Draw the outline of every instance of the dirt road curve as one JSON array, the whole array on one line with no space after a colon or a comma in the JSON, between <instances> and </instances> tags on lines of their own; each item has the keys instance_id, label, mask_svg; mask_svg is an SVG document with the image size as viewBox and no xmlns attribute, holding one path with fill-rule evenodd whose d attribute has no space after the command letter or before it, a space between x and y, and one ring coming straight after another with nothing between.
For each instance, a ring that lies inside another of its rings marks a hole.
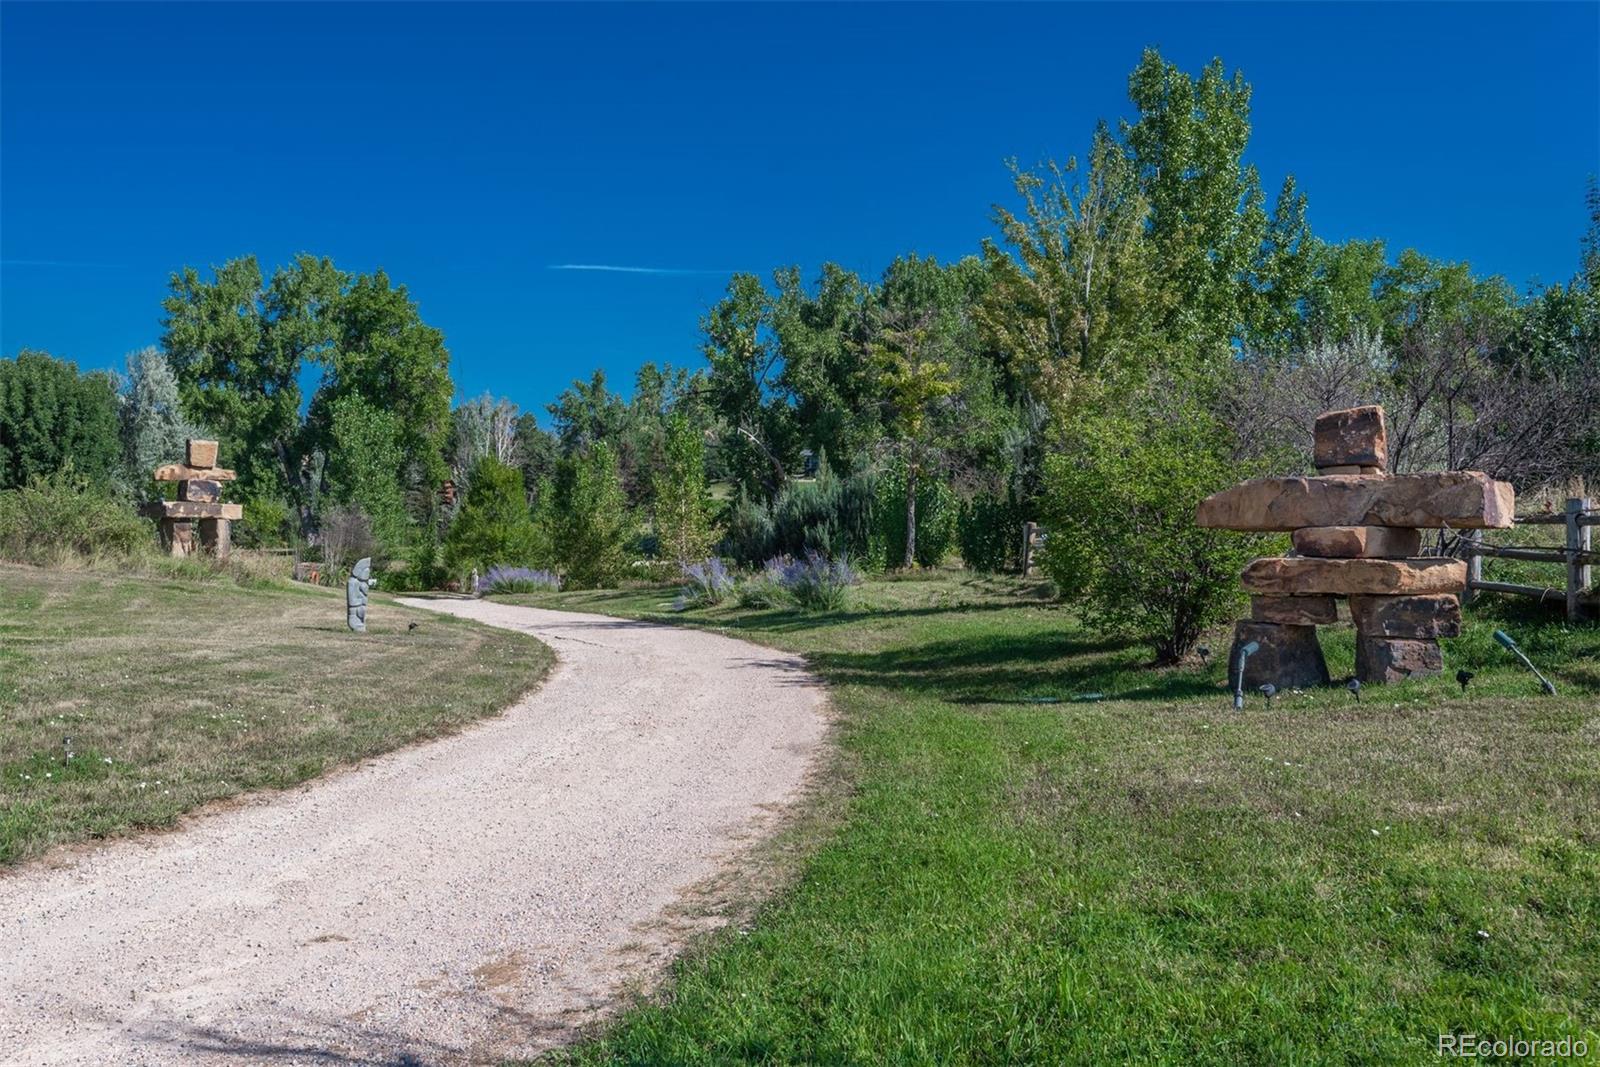
<instances>
[{"instance_id":1,"label":"dirt road curve","mask_svg":"<svg viewBox=\"0 0 1600 1067\"><path fill-rule=\"evenodd\" d=\"M0 1064L417 1064L479 1062L544 1048L607 1001L621 982L655 971L671 942L662 919L687 890L720 872L800 789L824 734L823 695L796 658L713 634L466 600L422 605L532 633L555 648L561 661L543 688L505 714L451 738L408 749L289 793L260 797L171 834L114 843L56 865L37 864L0 878Z\"/></svg>"}]
</instances>

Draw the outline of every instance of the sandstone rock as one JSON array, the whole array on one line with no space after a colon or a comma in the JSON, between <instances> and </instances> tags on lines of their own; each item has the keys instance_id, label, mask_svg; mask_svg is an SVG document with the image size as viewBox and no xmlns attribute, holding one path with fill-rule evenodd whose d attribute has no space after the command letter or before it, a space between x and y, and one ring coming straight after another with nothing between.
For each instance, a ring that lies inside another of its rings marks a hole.
<instances>
[{"instance_id":1,"label":"sandstone rock","mask_svg":"<svg viewBox=\"0 0 1600 1067\"><path fill-rule=\"evenodd\" d=\"M1335 623L1337 619L1337 608L1335 599L1331 596L1252 596L1251 601L1251 620L1257 622L1294 626L1310 626Z\"/></svg>"},{"instance_id":2,"label":"sandstone rock","mask_svg":"<svg viewBox=\"0 0 1600 1067\"><path fill-rule=\"evenodd\" d=\"M220 499L221 483L217 481L206 479L188 479L179 483L178 499L184 501L217 503Z\"/></svg>"},{"instance_id":3,"label":"sandstone rock","mask_svg":"<svg viewBox=\"0 0 1600 1067\"><path fill-rule=\"evenodd\" d=\"M1304 556L1348 558L1402 558L1418 556L1421 546L1421 531L1411 528L1376 526L1303 527L1293 532L1292 539L1295 551Z\"/></svg>"},{"instance_id":4,"label":"sandstone rock","mask_svg":"<svg viewBox=\"0 0 1600 1067\"><path fill-rule=\"evenodd\" d=\"M201 548L221 560L226 560L231 552L231 521L224 518L204 518L197 521Z\"/></svg>"},{"instance_id":5,"label":"sandstone rock","mask_svg":"<svg viewBox=\"0 0 1600 1067\"><path fill-rule=\"evenodd\" d=\"M175 463L160 466L153 471L153 478L157 481L180 481L196 479L218 481L231 481L237 478L235 470L211 467L201 468Z\"/></svg>"},{"instance_id":6,"label":"sandstone rock","mask_svg":"<svg viewBox=\"0 0 1600 1067\"><path fill-rule=\"evenodd\" d=\"M1324 413L1317 418L1314 425L1314 464L1319 468L1348 465L1377 467L1383 470L1387 465L1387 435L1384 411L1381 406L1371 405Z\"/></svg>"},{"instance_id":7,"label":"sandstone rock","mask_svg":"<svg viewBox=\"0 0 1600 1067\"><path fill-rule=\"evenodd\" d=\"M1414 639L1433 639L1459 636L1461 629L1461 610L1458 598L1450 593L1412 596L1354 596L1350 598L1350 612L1357 631L1362 636Z\"/></svg>"},{"instance_id":8,"label":"sandstone rock","mask_svg":"<svg viewBox=\"0 0 1600 1067\"><path fill-rule=\"evenodd\" d=\"M1443 669L1442 654L1437 641L1358 636L1356 646L1356 675L1364 683L1385 684L1438 673Z\"/></svg>"},{"instance_id":9,"label":"sandstone rock","mask_svg":"<svg viewBox=\"0 0 1600 1067\"><path fill-rule=\"evenodd\" d=\"M191 439L187 441L186 454L187 465L196 468L209 468L215 466L218 455L218 442L205 440Z\"/></svg>"},{"instance_id":10,"label":"sandstone rock","mask_svg":"<svg viewBox=\"0 0 1600 1067\"><path fill-rule=\"evenodd\" d=\"M1310 527L1353 526L1488 528L1510 528L1513 519L1514 491L1509 483L1496 481L1481 472L1449 471L1382 477L1345 476L1264 478L1249 481L1210 496L1197 506L1196 521L1199 526L1247 531L1282 531Z\"/></svg>"},{"instance_id":11,"label":"sandstone rock","mask_svg":"<svg viewBox=\"0 0 1600 1067\"><path fill-rule=\"evenodd\" d=\"M214 518L237 520L242 518L242 504L181 501L160 501L143 506L142 511L149 516L177 519L209 519Z\"/></svg>"},{"instance_id":12,"label":"sandstone rock","mask_svg":"<svg viewBox=\"0 0 1600 1067\"><path fill-rule=\"evenodd\" d=\"M1459 592L1465 588L1467 568L1464 561L1444 558L1420 558L1404 560L1320 558L1310 557L1270 557L1253 561L1243 571L1241 581L1245 589L1252 594L1286 596L1342 595L1396 595Z\"/></svg>"},{"instance_id":13,"label":"sandstone rock","mask_svg":"<svg viewBox=\"0 0 1600 1067\"><path fill-rule=\"evenodd\" d=\"M195 547L195 535L194 524L191 520L171 519L162 519L159 525L160 543L172 557L181 557L190 555Z\"/></svg>"},{"instance_id":14,"label":"sandstone rock","mask_svg":"<svg viewBox=\"0 0 1600 1067\"><path fill-rule=\"evenodd\" d=\"M1244 667L1244 686L1247 692L1269 682L1281 689L1322 685L1330 679L1314 626L1286 625L1241 620L1237 622L1229 661L1230 681L1235 680L1241 647L1254 640L1259 648L1246 659Z\"/></svg>"},{"instance_id":15,"label":"sandstone rock","mask_svg":"<svg viewBox=\"0 0 1600 1067\"><path fill-rule=\"evenodd\" d=\"M1371 466L1351 465L1336 465L1317 469L1320 475L1347 475L1380 476L1385 473L1383 468Z\"/></svg>"}]
</instances>

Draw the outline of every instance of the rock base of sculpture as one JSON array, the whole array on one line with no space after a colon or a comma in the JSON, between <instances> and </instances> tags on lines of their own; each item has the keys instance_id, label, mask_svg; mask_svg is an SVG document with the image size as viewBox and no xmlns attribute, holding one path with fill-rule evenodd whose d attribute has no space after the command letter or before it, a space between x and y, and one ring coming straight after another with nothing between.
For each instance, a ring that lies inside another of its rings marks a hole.
<instances>
[{"instance_id":1,"label":"rock base of sculpture","mask_svg":"<svg viewBox=\"0 0 1600 1067\"><path fill-rule=\"evenodd\" d=\"M1364 683L1386 684L1440 673L1443 669L1442 652L1437 640L1423 640L1388 638L1358 635L1356 647L1356 676Z\"/></svg>"},{"instance_id":2,"label":"rock base of sculpture","mask_svg":"<svg viewBox=\"0 0 1600 1067\"><path fill-rule=\"evenodd\" d=\"M1313 625L1285 625L1240 620L1235 626L1235 635L1229 658L1230 671L1237 672L1242 647L1253 641L1259 648L1244 661L1243 682L1246 691L1270 682L1279 689L1310 687L1327 684L1331 678Z\"/></svg>"}]
</instances>

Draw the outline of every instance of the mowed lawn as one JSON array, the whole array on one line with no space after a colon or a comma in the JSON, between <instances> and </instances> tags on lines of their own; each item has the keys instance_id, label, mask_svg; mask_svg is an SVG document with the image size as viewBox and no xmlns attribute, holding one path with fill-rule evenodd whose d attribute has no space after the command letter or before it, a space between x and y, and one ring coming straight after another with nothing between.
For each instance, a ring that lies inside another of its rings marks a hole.
<instances>
[{"instance_id":1,"label":"mowed lawn","mask_svg":"<svg viewBox=\"0 0 1600 1067\"><path fill-rule=\"evenodd\" d=\"M56 844L172 824L178 815L210 801L253 789L291 786L334 767L446 732L502 709L540 681L553 661L548 648L527 637L404 608L377 598L369 610L369 633L348 632L342 591L280 584L246 588L227 580L196 581L0 566L0 864L35 856Z\"/></svg>"},{"instance_id":2,"label":"mowed lawn","mask_svg":"<svg viewBox=\"0 0 1600 1067\"><path fill-rule=\"evenodd\" d=\"M1341 688L1253 698L1239 714L1223 689L1226 636L1218 635L1210 665L1152 672L1142 649L1095 636L1067 609L1032 599L1016 585L946 576L868 584L848 611L819 615L726 606L671 615L669 591L558 594L508 599L709 626L806 654L831 687L840 718L832 822L804 821L780 845L799 861L795 880L744 929L730 930L681 962L667 991L635 1007L595 1040L564 1054L582 1062L685 1063L1432 1063L1441 1032L1529 1038L1587 1037L1592 1060L1600 1048L1600 627L1537 626L1528 615L1472 615L1468 634L1447 644L1447 676L1352 696ZM1561 688L1553 699L1489 637L1496 626L1508 627ZM1352 671L1353 641L1348 629L1325 641L1335 678ZM1452 677L1460 666L1478 674L1464 694Z\"/></svg>"}]
</instances>

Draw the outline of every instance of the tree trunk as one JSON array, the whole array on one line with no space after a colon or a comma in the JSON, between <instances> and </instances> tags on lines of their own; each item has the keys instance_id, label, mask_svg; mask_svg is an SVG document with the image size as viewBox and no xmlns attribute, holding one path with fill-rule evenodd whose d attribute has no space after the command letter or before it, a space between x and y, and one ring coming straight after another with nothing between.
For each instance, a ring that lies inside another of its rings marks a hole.
<instances>
[{"instance_id":1,"label":"tree trunk","mask_svg":"<svg viewBox=\"0 0 1600 1067\"><path fill-rule=\"evenodd\" d=\"M916 536L916 467L908 463L906 481L906 539L903 565L907 570L915 566Z\"/></svg>"}]
</instances>

